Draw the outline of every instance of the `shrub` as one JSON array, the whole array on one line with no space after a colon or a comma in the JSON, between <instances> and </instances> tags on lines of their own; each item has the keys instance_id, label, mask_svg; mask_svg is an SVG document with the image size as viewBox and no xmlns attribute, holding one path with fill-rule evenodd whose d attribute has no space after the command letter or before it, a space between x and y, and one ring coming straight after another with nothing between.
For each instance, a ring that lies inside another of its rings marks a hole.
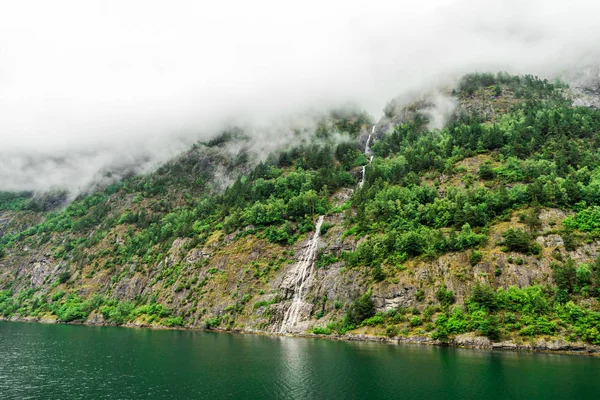
<instances>
[{"instance_id":1,"label":"shrub","mask_svg":"<svg viewBox=\"0 0 600 400\"><path fill-rule=\"evenodd\" d=\"M259 308L263 307L276 303L278 299L276 298L278 297L275 297L269 300L262 300L257 302L253 305L253 309L255 310Z\"/></svg>"},{"instance_id":2,"label":"shrub","mask_svg":"<svg viewBox=\"0 0 600 400\"><path fill-rule=\"evenodd\" d=\"M181 316L176 316L178 317L170 317L164 320L163 319L163 324L168 327L180 327L184 326L184 322Z\"/></svg>"},{"instance_id":3,"label":"shrub","mask_svg":"<svg viewBox=\"0 0 600 400\"><path fill-rule=\"evenodd\" d=\"M567 228L561 232L561 237L563 240L565 250L570 251L574 251L577 247L579 243L578 242L577 238L572 229Z\"/></svg>"},{"instance_id":4,"label":"shrub","mask_svg":"<svg viewBox=\"0 0 600 400\"><path fill-rule=\"evenodd\" d=\"M320 234L323 235L324 235L335 225L333 224L328 222L324 222L321 226L320 230Z\"/></svg>"},{"instance_id":5,"label":"shrub","mask_svg":"<svg viewBox=\"0 0 600 400\"><path fill-rule=\"evenodd\" d=\"M369 291L353 301L346 314L344 318L344 326L348 327L352 325L356 326L366 319L374 315L375 311L374 303L371 297L371 292Z\"/></svg>"},{"instance_id":6,"label":"shrub","mask_svg":"<svg viewBox=\"0 0 600 400\"><path fill-rule=\"evenodd\" d=\"M77 320L85 320L87 317L87 313L84 312L79 305L66 305L57 310L57 315L60 320L64 322L69 322Z\"/></svg>"},{"instance_id":7,"label":"shrub","mask_svg":"<svg viewBox=\"0 0 600 400\"><path fill-rule=\"evenodd\" d=\"M449 290L444 286L436 291L436 297L440 303L443 307L447 307L455 302L455 296L453 292Z\"/></svg>"},{"instance_id":8,"label":"shrub","mask_svg":"<svg viewBox=\"0 0 600 400\"><path fill-rule=\"evenodd\" d=\"M490 340L495 341L499 340L500 336L500 326L498 320L496 316L491 315L481 322L479 326L479 332L483 335L489 338Z\"/></svg>"},{"instance_id":9,"label":"shrub","mask_svg":"<svg viewBox=\"0 0 600 400\"><path fill-rule=\"evenodd\" d=\"M553 271L553 278L558 289L560 294L561 295L556 297L559 302L564 302L568 298L568 294L573 292L577 280L576 277L576 271L573 260L570 257L566 262L562 264L553 262L550 266L552 267Z\"/></svg>"},{"instance_id":10,"label":"shrub","mask_svg":"<svg viewBox=\"0 0 600 400\"><path fill-rule=\"evenodd\" d=\"M415 297L418 302L420 302L424 299L425 295L424 291L422 289L418 289L415 294Z\"/></svg>"},{"instance_id":11,"label":"shrub","mask_svg":"<svg viewBox=\"0 0 600 400\"><path fill-rule=\"evenodd\" d=\"M435 340L439 340L443 342L447 342L449 338L448 336L449 332L448 327L448 318L444 313L436 319L435 323L436 331L432 332L431 337Z\"/></svg>"},{"instance_id":12,"label":"shrub","mask_svg":"<svg viewBox=\"0 0 600 400\"><path fill-rule=\"evenodd\" d=\"M600 206L592 206L594 207L589 207L577 213L575 217L568 217L563 220L563 225L569 228L574 229L578 229L582 231L589 232L596 232L600 231Z\"/></svg>"},{"instance_id":13,"label":"shrub","mask_svg":"<svg viewBox=\"0 0 600 400\"><path fill-rule=\"evenodd\" d=\"M527 233L520 229L509 228L507 231L502 234L504 240L503 244L511 251L523 252L524 253L529 250L530 237Z\"/></svg>"},{"instance_id":14,"label":"shrub","mask_svg":"<svg viewBox=\"0 0 600 400\"><path fill-rule=\"evenodd\" d=\"M381 282L381 281L385 280L386 276L382 269L380 265L376 265L373 270L373 279L377 282Z\"/></svg>"},{"instance_id":15,"label":"shrub","mask_svg":"<svg viewBox=\"0 0 600 400\"><path fill-rule=\"evenodd\" d=\"M337 257L333 254L327 253L320 253L315 264L316 268L323 268L335 263L339 261Z\"/></svg>"},{"instance_id":16,"label":"shrub","mask_svg":"<svg viewBox=\"0 0 600 400\"><path fill-rule=\"evenodd\" d=\"M71 275L72 274L68 271L63 271L65 272L60 273L58 277L58 280L59 284L62 284L66 282L70 279Z\"/></svg>"},{"instance_id":17,"label":"shrub","mask_svg":"<svg viewBox=\"0 0 600 400\"><path fill-rule=\"evenodd\" d=\"M65 302L56 310L56 314L59 319L64 322L71 322L77 320L85 320L89 313L87 305L83 302L75 295L69 295Z\"/></svg>"},{"instance_id":18,"label":"shrub","mask_svg":"<svg viewBox=\"0 0 600 400\"><path fill-rule=\"evenodd\" d=\"M104 319L117 325L121 325L136 315L134 311L132 303L122 302L116 302L113 300L106 305L100 306L100 311L103 315Z\"/></svg>"},{"instance_id":19,"label":"shrub","mask_svg":"<svg viewBox=\"0 0 600 400\"><path fill-rule=\"evenodd\" d=\"M485 308L489 310L495 310L498 306L497 292L491 287L486 285L480 285L478 282L473 289L473 293L469 300L470 303L474 303L481 307Z\"/></svg>"},{"instance_id":20,"label":"shrub","mask_svg":"<svg viewBox=\"0 0 600 400\"><path fill-rule=\"evenodd\" d=\"M436 309L430 305L428 305L424 310L422 314L423 316L423 320L426 321L430 321L433 314L435 313Z\"/></svg>"},{"instance_id":21,"label":"shrub","mask_svg":"<svg viewBox=\"0 0 600 400\"><path fill-rule=\"evenodd\" d=\"M531 336L535 335L535 327L533 326L526 326L521 329L520 328L519 335L522 336Z\"/></svg>"},{"instance_id":22,"label":"shrub","mask_svg":"<svg viewBox=\"0 0 600 400\"><path fill-rule=\"evenodd\" d=\"M391 338L399 335L399 329L394 325L388 325L386 328L386 335Z\"/></svg>"},{"instance_id":23,"label":"shrub","mask_svg":"<svg viewBox=\"0 0 600 400\"><path fill-rule=\"evenodd\" d=\"M366 326L375 326L380 325L384 323L384 320L382 316L380 315L375 315L375 316L365 319L362 324Z\"/></svg>"},{"instance_id":24,"label":"shrub","mask_svg":"<svg viewBox=\"0 0 600 400\"><path fill-rule=\"evenodd\" d=\"M521 229L516 229L510 228L502 234L504 239L503 244L507 250L512 251L524 253L535 254L539 254L541 250L540 245L536 243L532 243L530 235L526 232Z\"/></svg>"},{"instance_id":25,"label":"shrub","mask_svg":"<svg viewBox=\"0 0 600 400\"><path fill-rule=\"evenodd\" d=\"M212 329L217 327L221 324L221 320L220 317L216 316L215 317L205 320L205 328L208 329Z\"/></svg>"},{"instance_id":26,"label":"shrub","mask_svg":"<svg viewBox=\"0 0 600 400\"><path fill-rule=\"evenodd\" d=\"M457 235L455 243L456 250L463 250L469 248L475 247L480 245L486 243L488 237L484 234L477 234L472 231L471 227L467 222L461 228L461 232Z\"/></svg>"},{"instance_id":27,"label":"shrub","mask_svg":"<svg viewBox=\"0 0 600 400\"><path fill-rule=\"evenodd\" d=\"M478 173L479 177L484 180L490 180L495 178L495 173L490 163L486 163L480 166Z\"/></svg>"},{"instance_id":28,"label":"shrub","mask_svg":"<svg viewBox=\"0 0 600 400\"><path fill-rule=\"evenodd\" d=\"M518 265L523 265L524 263L524 259L522 257L518 257L515 262Z\"/></svg>"},{"instance_id":29,"label":"shrub","mask_svg":"<svg viewBox=\"0 0 600 400\"><path fill-rule=\"evenodd\" d=\"M288 221L279 228L275 227L268 227L265 231L264 235L271 243L288 244L292 244L294 241L293 231L290 223Z\"/></svg>"},{"instance_id":30,"label":"shrub","mask_svg":"<svg viewBox=\"0 0 600 400\"><path fill-rule=\"evenodd\" d=\"M536 319L535 324L535 334L542 335L551 335L555 333L557 329L557 324L554 322L550 321L545 317L540 317Z\"/></svg>"},{"instance_id":31,"label":"shrub","mask_svg":"<svg viewBox=\"0 0 600 400\"><path fill-rule=\"evenodd\" d=\"M469 254L469 261L471 265L471 266L475 266L477 264L483 259L483 255L481 252L477 251L471 251Z\"/></svg>"},{"instance_id":32,"label":"shrub","mask_svg":"<svg viewBox=\"0 0 600 400\"><path fill-rule=\"evenodd\" d=\"M331 330L327 327L313 327L312 332L313 334L320 335L327 335L331 334Z\"/></svg>"},{"instance_id":33,"label":"shrub","mask_svg":"<svg viewBox=\"0 0 600 400\"><path fill-rule=\"evenodd\" d=\"M576 270L576 277L577 283L579 286L583 286L589 283L590 283L592 274L591 273L590 266L586 264L579 264Z\"/></svg>"},{"instance_id":34,"label":"shrub","mask_svg":"<svg viewBox=\"0 0 600 400\"><path fill-rule=\"evenodd\" d=\"M50 297L53 302L55 302L59 300L65 295L65 291L61 289L52 294L51 297Z\"/></svg>"},{"instance_id":35,"label":"shrub","mask_svg":"<svg viewBox=\"0 0 600 400\"><path fill-rule=\"evenodd\" d=\"M422 320L419 316L415 315L416 316L411 317L409 321L410 325L414 327L422 324Z\"/></svg>"}]
</instances>

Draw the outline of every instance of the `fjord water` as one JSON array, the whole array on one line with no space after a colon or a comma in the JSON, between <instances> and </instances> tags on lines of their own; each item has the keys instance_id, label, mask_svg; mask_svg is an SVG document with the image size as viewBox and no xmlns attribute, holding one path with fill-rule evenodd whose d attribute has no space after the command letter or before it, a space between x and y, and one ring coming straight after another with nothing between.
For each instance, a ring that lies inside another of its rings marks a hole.
<instances>
[{"instance_id":1,"label":"fjord water","mask_svg":"<svg viewBox=\"0 0 600 400\"><path fill-rule=\"evenodd\" d=\"M7 322L0 322L0 398L5 399L336 399L480 399L538 398L549 399L572 399L597 398L600 387L600 360L593 357L486 351L297 338L186 331L170 331Z\"/></svg>"}]
</instances>

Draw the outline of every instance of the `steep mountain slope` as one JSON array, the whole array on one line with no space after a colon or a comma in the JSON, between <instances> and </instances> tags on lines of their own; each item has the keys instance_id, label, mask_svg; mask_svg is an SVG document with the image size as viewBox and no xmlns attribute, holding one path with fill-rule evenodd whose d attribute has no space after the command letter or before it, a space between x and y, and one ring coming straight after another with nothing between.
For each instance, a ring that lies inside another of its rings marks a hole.
<instances>
[{"instance_id":1,"label":"steep mountain slope","mask_svg":"<svg viewBox=\"0 0 600 400\"><path fill-rule=\"evenodd\" d=\"M439 342L540 346L541 341L565 349L586 347L582 343L600 345L600 241L600 152L600 111L572 105L573 92L560 83L554 84L529 76L474 74L465 76L453 93L440 94L403 106L391 101L384 118L374 125L365 114L335 113L317 128L310 140L257 163L246 151L226 151L247 139L241 132L230 132L197 147L149 175L132 177L91 195L82 196L60 210L47 211L60 203L60 195L32 198L28 193L0 195L0 288L0 313L5 317L23 317L95 323L176 326L274 332L359 333ZM442 96L448 120L442 130L433 128ZM363 153L370 133L373 140L369 156Z\"/></svg>"}]
</instances>

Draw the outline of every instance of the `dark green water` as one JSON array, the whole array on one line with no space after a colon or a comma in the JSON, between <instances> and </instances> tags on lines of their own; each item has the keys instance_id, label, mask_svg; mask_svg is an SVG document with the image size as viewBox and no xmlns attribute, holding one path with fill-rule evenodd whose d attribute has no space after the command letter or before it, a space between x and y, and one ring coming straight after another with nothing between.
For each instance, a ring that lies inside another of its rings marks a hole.
<instances>
[{"instance_id":1,"label":"dark green water","mask_svg":"<svg viewBox=\"0 0 600 400\"><path fill-rule=\"evenodd\" d=\"M181 331L161 331L115 328L0 322L0 399L7 399L252 399L526 399L597 399L600 395L600 359L590 357L484 351L412 346L399 346L370 343L352 343L323 340Z\"/></svg>"}]
</instances>

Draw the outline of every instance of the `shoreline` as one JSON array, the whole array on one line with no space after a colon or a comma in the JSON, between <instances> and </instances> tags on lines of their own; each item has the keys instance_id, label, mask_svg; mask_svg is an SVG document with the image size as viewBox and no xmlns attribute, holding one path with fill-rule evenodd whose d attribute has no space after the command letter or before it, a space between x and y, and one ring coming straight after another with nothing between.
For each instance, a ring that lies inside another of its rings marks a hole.
<instances>
[{"instance_id":1,"label":"shoreline","mask_svg":"<svg viewBox=\"0 0 600 400\"><path fill-rule=\"evenodd\" d=\"M570 343L560 339L545 340L544 338L534 338L526 343L519 344L509 340L497 342L491 342L488 338L468 333L455 336L447 342L443 342L424 336L392 337L362 334L328 335L319 335L311 333L280 333L242 329L205 329L193 326L175 327L129 323L118 325L103 322L81 321L67 323L48 318L14 316L10 318L0 317L0 321L71 325L115 327L161 330L173 330L207 332L227 333L281 337L301 338L355 342L371 342L392 345L412 345L446 347L485 350L491 351L498 350L503 351L586 356L600 357L600 346L580 342Z\"/></svg>"}]
</instances>

